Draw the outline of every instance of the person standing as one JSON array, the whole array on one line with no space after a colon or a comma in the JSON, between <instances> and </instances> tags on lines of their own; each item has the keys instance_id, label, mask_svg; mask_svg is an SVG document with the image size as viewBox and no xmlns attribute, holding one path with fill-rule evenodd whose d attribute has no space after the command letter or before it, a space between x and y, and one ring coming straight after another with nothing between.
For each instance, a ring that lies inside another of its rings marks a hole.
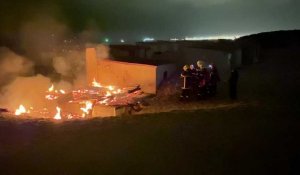
<instances>
[{"instance_id":1,"label":"person standing","mask_svg":"<svg viewBox=\"0 0 300 175\"><path fill-rule=\"evenodd\" d=\"M229 80L229 94L231 99L233 100L237 99L237 85L239 77L239 74L237 70L235 69L234 68L231 72Z\"/></svg>"},{"instance_id":2,"label":"person standing","mask_svg":"<svg viewBox=\"0 0 300 175\"><path fill-rule=\"evenodd\" d=\"M210 64L212 65L209 65L209 83L208 88L211 96L214 96L217 92L217 83L220 81L220 77L217 69L215 65L214 64Z\"/></svg>"},{"instance_id":3,"label":"person standing","mask_svg":"<svg viewBox=\"0 0 300 175\"><path fill-rule=\"evenodd\" d=\"M207 94L207 85L209 77L208 71L207 70L204 66L204 62L199 60L198 62L197 60L197 66L198 66L196 70L197 71L198 81L198 91L197 96L201 99L205 98Z\"/></svg>"},{"instance_id":4,"label":"person standing","mask_svg":"<svg viewBox=\"0 0 300 175\"><path fill-rule=\"evenodd\" d=\"M196 76L197 74L197 72L193 64L191 64L189 68L190 71L193 76Z\"/></svg>"},{"instance_id":5,"label":"person standing","mask_svg":"<svg viewBox=\"0 0 300 175\"><path fill-rule=\"evenodd\" d=\"M197 94L198 80L197 72L193 64L190 65L190 70L189 68L192 77L191 78L192 88L191 92L193 95L194 96L198 95Z\"/></svg>"},{"instance_id":6,"label":"person standing","mask_svg":"<svg viewBox=\"0 0 300 175\"><path fill-rule=\"evenodd\" d=\"M188 65L184 65L186 66L183 66L183 69L181 75L180 75L183 80L182 91L181 95L181 99L189 99L191 94L192 82L192 75Z\"/></svg>"}]
</instances>

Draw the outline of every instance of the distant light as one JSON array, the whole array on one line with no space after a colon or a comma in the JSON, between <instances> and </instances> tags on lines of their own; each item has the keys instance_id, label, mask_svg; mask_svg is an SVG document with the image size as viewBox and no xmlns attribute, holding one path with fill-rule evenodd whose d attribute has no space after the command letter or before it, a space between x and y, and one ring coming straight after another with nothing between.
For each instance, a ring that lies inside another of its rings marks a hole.
<instances>
[{"instance_id":1,"label":"distant light","mask_svg":"<svg viewBox=\"0 0 300 175\"><path fill-rule=\"evenodd\" d=\"M123 43L126 41L123 39L121 39L120 42Z\"/></svg>"},{"instance_id":2,"label":"distant light","mask_svg":"<svg viewBox=\"0 0 300 175\"><path fill-rule=\"evenodd\" d=\"M106 37L104 41L107 43L109 42L109 39L107 38Z\"/></svg>"},{"instance_id":3,"label":"distant light","mask_svg":"<svg viewBox=\"0 0 300 175\"><path fill-rule=\"evenodd\" d=\"M220 36L213 36L197 37L185 37L185 40L191 40L189 41L198 40L216 40L223 39L234 40L240 37L239 35L235 36L236 35L222 35Z\"/></svg>"},{"instance_id":4,"label":"distant light","mask_svg":"<svg viewBox=\"0 0 300 175\"><path fill-rule=\"evenodd\" d=\"M143 42L148 42L156 40L153 38L149 38L147 37L143 39Z\"/></svg>"},{"instance_id":5,"label":"distant light","mask_svg":"<svg viewBox=\"0 0 300 175\"><path fill-rule=\"evenodd\" d=\"M180 39L174 38L170 38L170 41L178 41Z\"/></svg>"}]
</instances>

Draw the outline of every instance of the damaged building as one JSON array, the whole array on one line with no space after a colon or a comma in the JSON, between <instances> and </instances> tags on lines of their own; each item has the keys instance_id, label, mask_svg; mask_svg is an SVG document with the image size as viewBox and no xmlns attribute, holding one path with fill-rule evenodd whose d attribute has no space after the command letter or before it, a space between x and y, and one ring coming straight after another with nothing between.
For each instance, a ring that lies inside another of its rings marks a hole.
<instances>
[{"instance_id":1,"label":"damaged building","mask_svg":"<svg viewBox=\"0 0 300 175\"><path fill-rule=\"evenodd\" d=\"M96 49L94 48L86 48L86 60L87 82L90 84L95 80L105 85L111 84L115 86L122 87L127 87L139 85L145 93L156 94L157 89L164 80L166 80L172 76L176 70L176 66L173 64L158 63L156 62L137 60L133 58L127 61L119 61L107 59L98 59Z\"/></svg>"},{"instance_id":2,"label":"damaged building","mask_svg":"<svg viewBox=\"0 0 300 175\"><path fill-rule=\"evenodd\" d=\"M178 41L159 41L141 42L137 42L136 45L110 45L112 55L115 57L119 57L124 58L129 57L133 55L142 60L149 60L155 62L159 62L164 61L173 63L180 67L185 64L196 64L197 60L202 60L208 64L213 63L217 66L220 73L222 79L227 79L232 68L237 68L241 66L242 62L242 50L238 47L234 41L230 40L215 40L193 41L180 40Z\"/></svg>"}]
</instances>

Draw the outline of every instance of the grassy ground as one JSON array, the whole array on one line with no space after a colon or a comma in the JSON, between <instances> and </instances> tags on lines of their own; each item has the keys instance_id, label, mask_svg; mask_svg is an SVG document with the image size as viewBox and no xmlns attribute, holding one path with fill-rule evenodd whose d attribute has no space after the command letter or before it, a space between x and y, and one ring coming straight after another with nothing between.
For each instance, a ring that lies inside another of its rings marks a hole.
<instances>
[{"instance_id":1,"label":"grassy ground","mask_svg":"<svg viewBox=\"0 0 300 175\"><path fill-rule=\"evenodd\" d=\"M61 123L55 123L43 120L23 120L0 118L0 174L8 175L29 174L147 174L261 174L300 174L300 146L299 142L300 136L300 112L298 100L299 74L298 64L291 64L282 59L271 64L268 60L264 63L245 68L241 71L240 90L240 99L237 103L227 100L213 99L207 102L209 107L198 110L191 108L187 111L175 111L153 114L146 114L113 118L98 118L82 121L72 121ZM282 64L288 67L289 72L281 72Z\"/></svg>"}]
</instances>

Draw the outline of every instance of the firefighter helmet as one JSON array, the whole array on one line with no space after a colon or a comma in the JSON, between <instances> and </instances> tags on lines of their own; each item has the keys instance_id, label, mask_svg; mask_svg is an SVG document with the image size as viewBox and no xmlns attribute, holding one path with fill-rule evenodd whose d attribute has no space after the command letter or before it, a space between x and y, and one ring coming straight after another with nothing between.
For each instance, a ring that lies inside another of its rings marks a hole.
<instances>
[{"instance_id":1,"label":"firefighter helmet","mask_svg":"<svg viewBox=\"0 0 300 175\"><path fill-rule=\"evenodd\" d=\"M184 65L183 68L184 71L187 71L189 67L188 65Z\"/></svg>"},{"instance_id":2,"label":"firefighter helmet","mask_svg":"<svg viewBox=\"0 0 300 175\"><path fill-rule=\"evenodd\" d=\"M197 61L197 65L199 68L203 68L204 66L204 62L199 60Z\"/></svg>"}]
</instances>

